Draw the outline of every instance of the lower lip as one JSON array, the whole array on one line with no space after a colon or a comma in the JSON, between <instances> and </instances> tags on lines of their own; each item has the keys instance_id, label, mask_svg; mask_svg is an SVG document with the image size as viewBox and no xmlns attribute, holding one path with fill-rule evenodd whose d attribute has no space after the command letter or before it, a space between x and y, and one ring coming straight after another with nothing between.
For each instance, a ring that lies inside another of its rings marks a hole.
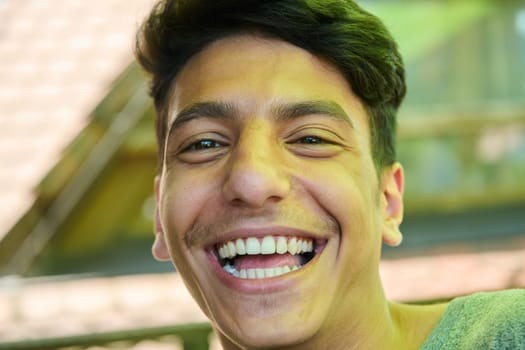
<instances>
[{"instance_id":1,"label":"lower lip","mask_svg":"<svg viewBox=\"0 0 525 350\"><path fill-rule=\"evenodd\" d=\"M300 269L275 277L259 279L244 279L236 277L226 272L220 264L213 249L208 249L207 254L208 258L216 275L227 287L245 294L264 294L277 292L288 289L300 279L303 272L308 269L315 263L321 254L322 250L321 248L312 259Z\"/></svg>"}]
</instances>

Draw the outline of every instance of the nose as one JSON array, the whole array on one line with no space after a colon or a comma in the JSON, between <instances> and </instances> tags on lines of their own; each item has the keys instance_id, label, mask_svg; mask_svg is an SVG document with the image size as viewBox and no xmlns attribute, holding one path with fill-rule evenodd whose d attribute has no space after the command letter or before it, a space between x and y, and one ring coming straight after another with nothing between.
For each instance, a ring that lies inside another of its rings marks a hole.
<instances>
[{"instance_id":1,"label":"nose","mask_svg":"<svg viewBox=\"0 0 525 350\"><path fill-rule=\"evenodd\" d=\"M290 189L290 183L282 153L281 147L266 133L262 130L254 130L241 137L231 155L229 162L228 173L223 188L225 199L234 205L255 208L262 208L269 202L277 202L283 199L288 193Z\"/></svg>"}]
</instances>

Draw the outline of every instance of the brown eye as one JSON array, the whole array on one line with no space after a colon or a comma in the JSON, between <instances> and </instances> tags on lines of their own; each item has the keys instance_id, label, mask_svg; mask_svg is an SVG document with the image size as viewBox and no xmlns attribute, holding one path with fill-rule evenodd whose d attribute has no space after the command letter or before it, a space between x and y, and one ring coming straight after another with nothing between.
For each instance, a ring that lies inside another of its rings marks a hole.
<instances>
[{"instance_id":1,"label":"brown eye","mask_svg":"<svg viewBox=\"0 0 525 350\"><path fill-rule=\"evenodd\" d=\"M202 151L220 147L224 146L225 145L221 143L214 140L208 139L204 139L194 142L185 148L184 148L182 152Z\"/></svg>"},{"instance_id":2,"label":"brown eye","mask_svg":"<svg viewBox=\"0 0 525 350\"><path fill-rule=\"evenodd\" d=\"M319 137L315 136L306 136L297 140L296 143L303 144L313 145L318 144L323 144L330 143L325 140Z\"/></svg>"},{"instance_id":3,"label":"brown eye","mask_svg":"<svg viewBox=\"0 0 525 350\"><path fill-rule=\"evenodd\" d=\"M334 140L336 136L332 132L311 128L312 130L303 130L291 136L287 143L288 149L295 154L302 157L313 158L326 158L337 155L343 148L340 143Z\"/></svg>"}]
</instances>

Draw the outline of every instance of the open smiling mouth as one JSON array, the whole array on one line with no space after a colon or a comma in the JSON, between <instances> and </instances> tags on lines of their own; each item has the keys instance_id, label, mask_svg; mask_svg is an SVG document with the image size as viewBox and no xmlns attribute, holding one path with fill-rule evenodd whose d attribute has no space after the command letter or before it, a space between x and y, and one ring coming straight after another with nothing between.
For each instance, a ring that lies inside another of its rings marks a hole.
<instances>
[{"instance_id":1,"label":"open smiling mouth","mask_svg":"<svg viewBox=\"0 0 525 350\"><path fill-rule=\"evenodd\" d=\"M312 260L322 249L327 241L315 240L310 238L287 236L266 236L261 239L256 237L240 238L215 245L215 251L221 265L226 272L235 277L243 279L261 279L274 277L283 275L302 268Z\"/></svg>"}]
</instances>

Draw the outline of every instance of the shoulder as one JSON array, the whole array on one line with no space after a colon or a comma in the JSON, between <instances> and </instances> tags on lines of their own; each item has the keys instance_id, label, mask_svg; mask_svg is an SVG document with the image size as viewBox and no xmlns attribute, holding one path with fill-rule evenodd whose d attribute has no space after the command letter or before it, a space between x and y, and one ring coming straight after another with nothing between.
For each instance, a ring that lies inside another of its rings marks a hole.
<instances>
[{"instance_id":1,"label":"shoulder","mask_svg":"<svg viewBox=\"0 0 525 350\"><path fill-rule=\"evenodd\" d=\"M508 289L510 290L505 290L493 292L482 292L458 298L453 300L454 303L461 303L467 306L473 306L481 304L497 308L502 308L506 305L522 305L525 301L525 289Z\"/></svg>"},{"instance_id":2,"label":"shoulder","mask_svg":"<svg viewBox=\"0 0 525 350\"><path fill-rule=\"evenodd\" d=\"M433 331L422 349L525 349L525 290L516 289L496 292L478 293L455 299L450 303L446 311Z\"/></svg>"},{"instance_id":3,"label":"shoulder","mask_svg":"<svg viewBox=\"0 0 525 350\"><path fill-rule=\"evenodd\" d=\"M473 294L469 296L459 298L453 301L461 309L462 317L471 319L471 321L480 322L490 322L499 321L508 324L519 323L523 325L525 322L525 289L514 289L495 292L486 292Z\"/></svg>"}]
</instances>

